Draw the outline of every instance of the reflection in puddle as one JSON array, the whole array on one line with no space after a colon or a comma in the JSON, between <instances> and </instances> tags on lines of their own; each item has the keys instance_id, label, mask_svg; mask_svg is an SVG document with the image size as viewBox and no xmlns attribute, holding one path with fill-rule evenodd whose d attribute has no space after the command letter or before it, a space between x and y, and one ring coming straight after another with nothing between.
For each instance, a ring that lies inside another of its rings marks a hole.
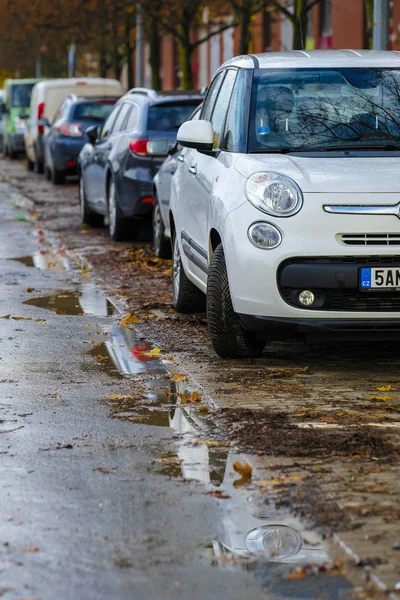
<instances>
[{"instance_id":1,"label":"reflection in puddle","mask_svg":"<svg viewBox=\"0 0 400 600\"><path fill-rule=\"evenodd\" d=\"M217 566L253 571L265 593L270 597L313 600L319 597L329 599L344 598L353 587L343 573L326 570L330 560L327 543L314 531L306 529L303 522L289 511L289 507L282 503L282 489L275 486L281 467L278 460L269 465L265 457L254 455L239 455L231 448L227 448L210 438L213 425L209 417L205 420L194 405L182 404L180 397L188 390L186 381L173 381L160 359L148 355L151 348L130 329L118 326L110 329L108 342L90 351L93 356L102 356L106 350L109 356L100 360L101 369L107 363L107 371L113 370L128 377L132 384L124 394L108 394L107 402L111 408L112 417L137 423L172 428L176 435L176 452L157 458L157 471L167 476L202 483L206 493L219 497L220 523L208 551L201 556ZM253 476L247 483L238 485L240 477L233 466L238 460L250 464ZM296 475L290 481L301 480L300 476Z\"/></svg>"},{"instance_id":2,"label":"reflection in puddle","mask_svg":"<svg viewBox=\"0 0 400 600\"><path fill-rule=\"evenodd\" d=\"M28 267L34 267L43 270L54 270L59 271L71 269L71 263L66 254L61 252L57 254L42 250L40 250L28 256L13 258L11 260L21 263Z\"/></svg>"},{"instance_id":3,"label":"reflection in puddle","mask_svg":"<svg viewBox=\"0 0 400 600\"><path fill-rule=\"evenodd\" d=\"M109 316L115 314L117 311L115 307L99 289L93 284L83 285L82 292L69 292L37 298L31 299L24 302L26 304L53 311L61 315L71 315L80 316L84 315L91 316Z\"/></svg>"}]
</instances>

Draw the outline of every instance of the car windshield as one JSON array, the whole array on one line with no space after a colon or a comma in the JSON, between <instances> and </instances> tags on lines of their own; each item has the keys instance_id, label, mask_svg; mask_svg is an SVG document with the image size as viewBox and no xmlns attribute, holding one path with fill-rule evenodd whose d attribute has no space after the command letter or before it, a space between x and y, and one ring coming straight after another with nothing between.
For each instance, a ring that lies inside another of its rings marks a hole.
<instances>
[{"instance_id":1,"label":"car windshield","mask_svg":"<svg viewBox=\"0 0 400 600\"><path fill-rule=\"evenodd\" d=\"M379 148L391 149L400 145L400 69L382 68L337 68L309 69L274 69L256 70L253 82L249 136L249 151L254 152L330 150L348 148L352 149Z\"/></svg>"},{"instance_id":2,"label":"car windshield","mask_svg":"<svg viewBox=\"0 0 400 600\"><path fill-rule=\"evenodd\" d=\"M72 118L79 121L95 121L104 122L108 117L112 111L114 107L116 100L109 100L107 101L102 101L86 102L77 104L73 109Z\"/></svg>"},{"instance_id":3,"label":"car windshield","mask_svg":"<svg viewBox=\"0 0 400 600\"><path fill-rule=\"evenodd\" d=\"M199 100L195 102L177 104L177 103L154 105L149 108L148 119L148 130L177 130L191 115L194 109L202 100Z\"/></svg>"},{"instance_id":4,"label":"car windshield","mask_svg":"<svg viewBox=\"0 0 400 600\"><path fill-rule=\"evenodd\" d=\"M32 83L26 83L24 84L18 84L12 85L11 90L11 107L28 107L30 104L32 87L36 84Z\"/></svg>"}]
</instances>

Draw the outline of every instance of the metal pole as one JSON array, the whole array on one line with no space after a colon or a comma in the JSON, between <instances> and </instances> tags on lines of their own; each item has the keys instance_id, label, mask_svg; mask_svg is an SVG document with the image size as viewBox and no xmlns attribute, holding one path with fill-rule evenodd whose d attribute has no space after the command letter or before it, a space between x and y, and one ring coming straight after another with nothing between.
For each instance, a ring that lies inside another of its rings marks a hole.
<instances>
[{"instance_id":1,"label":"metal pole","mask_svg":"<svg viewBox=\"0 0 400 600\"><path fill-rule=\"evenodd\" d=\"M389 46L389 0L374 0L373 29L373 50L387 50Z\"/></svg>"},{"instance_id":2,"label":"metal pole","mask_svg":"<svg viewBox=\"0 0 400 600\"><path fill-rule=\"evenodd\" d=\"M136 62L135 79L135 83L136 87L143 87L144 82L143 79L143 43L142 20L142 11L140 6L137 7L136 32Z\"/></svg>"}]
</instances>

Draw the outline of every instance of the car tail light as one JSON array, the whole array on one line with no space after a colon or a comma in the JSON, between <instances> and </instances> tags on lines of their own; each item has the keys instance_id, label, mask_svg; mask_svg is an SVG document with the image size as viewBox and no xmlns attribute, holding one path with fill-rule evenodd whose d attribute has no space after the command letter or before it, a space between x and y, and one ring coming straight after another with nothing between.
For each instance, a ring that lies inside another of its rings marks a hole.
<instances>
[{"instance_id":1,"label":"car tail light","mask_svg":"<svg viewBox=\"0 0 400 600\"><path fill-rule=\"evenodd\" d=\"M72 137L80 137L84 134L83 133L81 129L81 125L78 123L75 123L65 122L60 124L60 125L56 127L57 131L63 135L69 136Z\"/></svg>"},{"instance_id":2,"label":"car tail light","mask_svg":"<svg viewBox=\"0 0 400 600\"><path fill-rule=\"evenodd\" d=\"M154 198L152 197L146 197L142 198L141 202L144 203L152 203L154 202Z\"/></svg>"},{"instance_id":3,"label":"car tail light","mask_svg":"<svg viewBox=\"0 0 400 600\"><path fill-rule=\"evenodd\" d=\"M148 140L142 139L138 139L140 140L134 140L130 142L129 147L132 153L133 153L140 156L146 156L147 154L147 148Z\"/></svg>"},{"instance_id":4,"label":"car tail light","mask_svg":"<svg viewBox=\"0 0 400 600\"><path fill-rule=\"evenodd\" d=\"M39 122L43 117L45 108L45 103L41 102L43 103L39 103L37 109L37 118ZM38 134L44 134L44 126L42 125L38 125Z\"/></svg>"}]
</instances>

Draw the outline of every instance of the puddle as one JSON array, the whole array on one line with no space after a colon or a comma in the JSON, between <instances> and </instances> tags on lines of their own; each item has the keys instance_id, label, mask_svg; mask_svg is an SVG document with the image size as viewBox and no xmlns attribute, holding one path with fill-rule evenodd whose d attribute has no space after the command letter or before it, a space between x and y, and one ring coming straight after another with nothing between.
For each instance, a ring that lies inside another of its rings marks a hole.
<instances>
[{"instance_id":1,"label":"puddle","mask_svg":"<svg viewBox=\"0 0 400 600\"><path fill-rule=\"evenodd\" d=\"M91 316L110 316L119 312L111 301L93 284L83 285L82 292L68 292L31 299L24 302L25 304L53 311L60 315Z\"/></svg>"},{"instance_id":2,"label":"puddle","mask_svg":"<svg viewBox=\"0 0 400 600\"><path fill-rule=\"evenodd\" d=\"M328 599L345 598L354 587L340 569L330 571L326 565L331 565L328 543L313 530L306 529L303 522L282 503L282 487L276 485L277 478L281 477L284 487L288 471L282 471L282 466L277 459L253 455L242 455L212 439L212 417L202 417L198 411L199 404L183 404L179 395L191 392L186 381L174 381L159 358L149 356L150 345L138 337L134 331L124 327L111 327L107 341L91 350L90 354L98 359L99 367L115 377L116 372L133 384L122 393L109 394L106 401L110 408L110 416L136 424L171 428L176 435L176 451L157 458L157 471L165 476L203 484L204 493L219 497L220 522L214 537L206 548L200 549L198 559L223 568L252 571L264 593L269 597L313 600L318 597ZM252 477L251 481L243 481L232 465L238 461L252 466ZM292 481L300 480L301 476L292 476Z\"/></svg>"},{"instance_id":3,"label":"puddle","mask_svg":"<svg viewBox=\"0 0 400 600\"><path fill-rule=\"evenodd\" d=\"M56 271L71 270L71 263L67 256L61 253L57 254L41 250L43 251L38 251L29 256L25 256L9 259L21 263L28 267L34 267L43 270L54 270Z\"/></svg>"}]
</instances>

